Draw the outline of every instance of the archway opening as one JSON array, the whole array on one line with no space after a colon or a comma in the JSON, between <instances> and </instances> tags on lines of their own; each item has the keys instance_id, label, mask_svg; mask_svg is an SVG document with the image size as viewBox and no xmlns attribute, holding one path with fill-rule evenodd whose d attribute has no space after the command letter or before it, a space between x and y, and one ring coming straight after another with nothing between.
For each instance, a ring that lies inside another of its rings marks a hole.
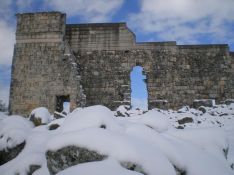
<instances>
[{"instance_id":1,"label":"archway opening","mask_svg":"<svg viewBox=\"0 0 234 175\"><path fill-rule=\"evenodd\" d=\"M131 107L132 109L136 109L138 108L144 110L148 110L148 95L147 86L146 82L147 82L146 76L142 67L140 66L135 66L131 72L130 76L131 82Z\"/></svg>"}]
</instances>

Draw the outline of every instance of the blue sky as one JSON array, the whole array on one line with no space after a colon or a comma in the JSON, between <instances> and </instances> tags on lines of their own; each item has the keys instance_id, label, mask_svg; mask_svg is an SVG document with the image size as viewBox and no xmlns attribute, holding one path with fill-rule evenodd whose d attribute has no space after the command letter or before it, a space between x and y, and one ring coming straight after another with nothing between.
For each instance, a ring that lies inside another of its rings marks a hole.
<instances>
[{"instance_id":1,"label":"blue sky","mask_svg":"<svg viewBox=\"0 0 234 175\"><path fill-rule=\"evenodd\" d=\"M177 41L177 44L199 44L224 43L229 44L231 50L234 51L234 37L233 33L234 29L234 0L147 0L1 0L0 3L0 86L0 98L6 102L8 102L11 66L13 48L15 41L14 37L16 21L15 20L15 13L43 11L61 11L67 13L67 23L103 22L127 22L128 26L136 35L137 41Z\"/></svg>"},{"instance_id":2,"label":"blue sky","mask_svg":"<svg viewBox=\"0 0 234 175\"><path fill-rule=\"evenodd\" d=\"M131 72L130 76L131 78L131 88L132 90L131 95L131 99L132 107L135 108L148 109L148 104L147 99L148 95L147 88L146 84L144 80L146 80L146 76L144 75L143 74L143 68L140 66L135 66Z\"/></svg>"}]
</instances>

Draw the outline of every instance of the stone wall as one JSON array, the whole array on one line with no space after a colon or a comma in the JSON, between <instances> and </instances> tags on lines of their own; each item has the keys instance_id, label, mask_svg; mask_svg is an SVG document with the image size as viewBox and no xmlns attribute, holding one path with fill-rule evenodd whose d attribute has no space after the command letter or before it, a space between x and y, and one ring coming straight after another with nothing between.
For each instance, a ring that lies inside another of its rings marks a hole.
<instances>
[{"instance_id":1,"label":"stone wall","mask_svg":"<svg viewBox=\"0 0 234 175\"><path fill-rule=\"evenodd\" d=\"M177 108L185 104L192 105L194 99L214 99L219 102L225 99L233 97L232 89L230 86L230 80L233 80L230 75L229 71L231 70L230 63L229 50L227 45L204 45L202 46L177 46L175 50L154 50L153 54L156 61L155 64L154 77L151 81L154 90L151 95L155 99L164 99L168 101L170 107L175 107Z\"/></svg>"},{"instance_id":2,"label":"stone wall","mask_svg":"<svg viewBox=\"0 0 234 175\"><path fill-rule=\"evenodd\" d=\"M96 23L92 24L68 24L66 27L66 37L70 44L75 54L79 51L84 50L89 50L87 51L94 50L122 50L131 47L135 44L135 35L127 28L126 23Z\"/></svg>"},{"instance_id":3,"label":"stone wall","mask_svg":"<svg viewBox=\"0 0 234 175\"><path fill-rule=\"evenodd\" d=\"M166 102L167 107L176 108L185 104L192 105L195 99L214 99L218 101L233 97L233 84L229 83L234 80L231 66L231 58L229 54L227 45L193 46L165 46L161 45L150 49L136 49L113 51L91 51L77 55L77 60L81 66L82 83L87 97L87 105L103 104L114 109L122 102L125 104L130 102L130 73L133 67L139 65L143 67L147 77L147 84L149 103L149 109L157 106L162 102Z\"/></svg>"},{"instance_id":4,"label":"stone wall","mask_svg":"<svg viewBox=\"0 0 234 175\"><path fill-rule=\"evenodd\" d=\"M12 76L10 98L10 104L9 111L13 114L17 114L28 115L32 109L42 106L47 107L52 112L54 112L56 105L56 96L65 95L70 95L71 107L73 109L78 105L77 100L81 99L82 93L78 77L78 73L75 67L72 65L76 63L72 59L70 51L64 40L65 26L65 15L58 12L52 12L54 13L18 14L17 16L18 24L17 22L16 42L12 67Z\"/></svg>"},{"instance_id":5,"label":"stone wall","mask_svg":"<svg viewBox=\"0 0 234 175\"><path fill-rule=\"evenodd\" d=\"M34 107L44 106L49 108L50 112L54 111L56 107L56 96L70 96L71 106L72 109L78 106L102 104L112 109L116 109L120 104L130 104L130 95L131 91L130 84L130 73L135 65L143 66L147 78L148 100L149 108L159 107L164 107L177 108L183 105L192 105L195 99L214 99L218 102L230 98L234 98L234 53L229 51L228 45L177 45L175 41L165 42L154 42L136 43L134 33L127 27L125 23L87 24L72 24L66 25L66 18L64 14L57 12L51 12L49 13L39 13L21 14L17 15L18 24L17 22L16 41L12 68L12 76L10 102L10 112L27 115Z\"/></svg>"},{"instance_id":6,"label":"stone wall","mask_svg":"<svg viewBox=\"0 0 234 175\"><path fill-rule=\"evenodd\" d=\"M231 62L231 69L229 70L228 75L229 78L228 78L230 82L229 81L227 89L229 89L231 93L229 96L231 98L233 98L234 94L233 96L234 92L234 77L233 79L234 75L234 52L230 52Z\"/></svg>"}]
</instances>

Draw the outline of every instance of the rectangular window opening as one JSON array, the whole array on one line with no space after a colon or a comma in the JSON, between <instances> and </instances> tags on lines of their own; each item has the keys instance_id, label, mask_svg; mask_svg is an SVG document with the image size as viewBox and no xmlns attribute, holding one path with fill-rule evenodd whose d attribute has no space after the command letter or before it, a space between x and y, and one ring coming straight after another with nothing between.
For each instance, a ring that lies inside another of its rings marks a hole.
<instances>
[{"instance_id":1,"label":"rectangular window opening","mask_svg":"<svg viewBox=\"0 0 234 175\"><path fill-rule=\"evenodd\" d=\"M58 95L60 96L56 96L56 111L60 113L62 112L66 112L68 114L70 111L70 96L68 95Z\"/></svg>"}]
</instances>

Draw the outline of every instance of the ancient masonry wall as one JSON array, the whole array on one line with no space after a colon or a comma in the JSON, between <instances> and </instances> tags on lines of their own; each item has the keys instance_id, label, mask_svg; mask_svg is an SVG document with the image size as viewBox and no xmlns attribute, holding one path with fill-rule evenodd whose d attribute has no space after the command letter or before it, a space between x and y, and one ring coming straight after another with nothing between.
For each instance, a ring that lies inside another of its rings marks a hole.
<instances>
[{"instance_id":1,"label":"ancient masonry wall","mask_svg":"<svg viewBox=\"0 0 234 175\"><path fill-rule=\"evenodd\" d=\"M77 99L82 99L82 91L80 85L79 77L75 62L70 52L70 48L64 39L65 31L65 15L57 12L52 13L22 14L17 14L17 22L16 40L12 68L12 76L10 94L10 113L17 114L28 115L32 109L42 106L47 107L52 112L54 112L56 105L56 96L70 95L71 108L75 108L77 105Z\"/></svg>"},{"instance_id":2,"label":"ancient masonry wall","mask_svg":"<svg viewBox=\"0 0 234 175\"><path fill-rule=\"evenodd\" d=\"M229 51L228 45L176 45L176 42L167 42L137 43L133 32L129 30L125 23L81 24L66 24L64 14L57 12L50 13L20 14L17 16L18 22L16 36L16 42L13 63L12 80L10 102L10 111L13 113L28 114L31 109L40 106L46 106L52 113L56 108L56 96L69 94L73 109L78 106L101 104L106 106L112 109L116 109L120 104L130 104L130 73L133 67L139 65L143 67L147 78L148 98L149 108L162 107L178 108L185 104L192 105L195 99L214 99L219 102L229 98L234 98L234 54Z\"/></svg>"},{"instance_id":3,"label":"ancient masonry wall","mask_svg":"<svg viewBox=\"0 0 234 175\"><path fill-rule=\"evenodd\" d=\"M162 102L167 107L176 108L186 104L192 105L195 99L214 99L219 102L228 98L233 98L233 70L227 46L211 46L207 47L201 46L178 46L157 46L153 49L138 49L107 51L94 51L78 55L82 68L82 83L87 96L87 104L92 105L101 103L113 108L116 108L125 98L126 102L130 100L130 81L129 77L131 71L134 66L139 65L143 67L147 77L147 84L149 99L149 108L160 106Z\"/></svg>"}]
</instances>

